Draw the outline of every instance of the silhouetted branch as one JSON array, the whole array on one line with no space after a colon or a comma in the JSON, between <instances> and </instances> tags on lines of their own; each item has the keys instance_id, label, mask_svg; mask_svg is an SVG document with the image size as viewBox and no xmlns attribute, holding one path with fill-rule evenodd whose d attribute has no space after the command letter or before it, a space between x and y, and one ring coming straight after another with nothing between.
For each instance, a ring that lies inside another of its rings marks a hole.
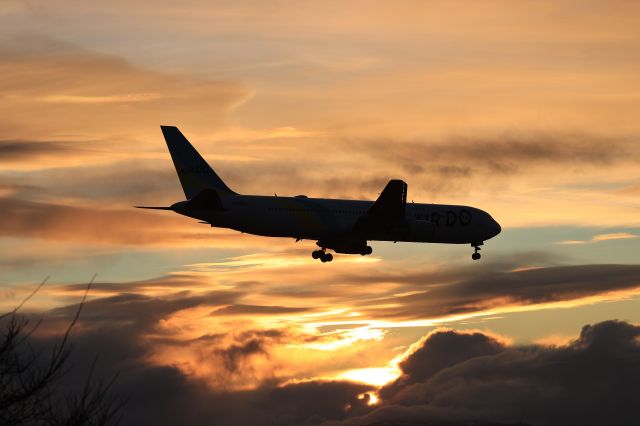
<instances>
[{"instance_id":1,"label":"silhouetted branch","mask_svg":"<svg viewBox=\"0 0 640 426\"><path fill-rule=\"evenodd\" d=\"M70 343L70 334L78 321L89 292L95 279L95 274L87 286L72 320L66 328L60 341L51 348L49 359L43 360L44 350L35 351L30 342L31 336L41 322L28 329L28 320L18 317L17 313L43 286L48 278L44 280L14 309L0 316L0 321L5 322L3 332L0 338L0 424L69 425L108 425L117 423L124 401L111 392L116 377L108 381L94 379L95 360L80 392L62 396L60 381L69 373L68 363L71 352Z\"/></svg>"},{"instance_id":2,"label":"silhouetted branch","mask_svg":"<svg viewBox=\"0 0 640 426\"><path fill-rule=\"evenodd\" d=\"M44 285L48 280L50 276L47 276L24 300L11 311L0 315L0 320L1 320L10 315L15 315L21 307L29 301ZM95 276L94 274L94 278L95 280Z\"/></svg>"}]
</instances>

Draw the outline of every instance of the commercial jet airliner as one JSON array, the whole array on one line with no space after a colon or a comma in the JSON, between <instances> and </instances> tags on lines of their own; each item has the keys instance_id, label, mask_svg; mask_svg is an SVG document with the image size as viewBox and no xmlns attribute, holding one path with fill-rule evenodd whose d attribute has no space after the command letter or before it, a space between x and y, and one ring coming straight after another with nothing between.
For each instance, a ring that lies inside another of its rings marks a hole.
<instances>
[{"instance_id":1,"label":"commercial jet airliner","mask_svg":"<svg viewBox=\"0 0 640 426\"><path fill-rule=\"evenodd\" d=\"M345 254L371 255L372 250L367 241L422 242L432 243L469 244L475 249L472 255L473 260L480 259L480 245L502 232L500 225L485 211L470 206L431 204L407 203L407 184L401 180L390 180L379 196L375 201L311 198L304 195L289 197L279 196L241 195L230 189L175 126L160 126L186 197L186 201L179 201L169 207L135 206L139 208L169 210L198 220L213 227L228 228L242 232L261 236L293 238L297 240L315 240L319 249L312 252L312 258L331 263L333 256L328 250Z\"/></svg>"}]
</instances>

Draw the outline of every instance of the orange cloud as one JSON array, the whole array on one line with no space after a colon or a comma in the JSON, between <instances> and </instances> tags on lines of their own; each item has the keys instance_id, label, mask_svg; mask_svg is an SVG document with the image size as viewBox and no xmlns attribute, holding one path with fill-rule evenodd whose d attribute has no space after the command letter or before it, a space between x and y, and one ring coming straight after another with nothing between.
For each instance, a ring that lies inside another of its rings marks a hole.
<instances>
[{"instance_id":1,"label":"orange cloud","mask_svg":"<svg viewBox=\"0 0 640 426\"><path fill-rule=\"evenodd\" d=\"M593 236L591 240L567 240L558 242L555 244L566 245L577 245L582 244L595 243L605 241L636 238L638 237L638 235L626 232L620 232L618 233L614 233L600 234Z\"/></svg>"},{"instance_id":2,"label":"orange cloud","mask_svg":"<svg viewBox=\"0 0 640 426\"><path fill-rule=\"evenodd\" d=\"M123 150L133 140L141 141L140 137L163 123L180 124L195 130L223 125L230 110L247 98L248 92L241 84L225 81L213 81L163 73L137 67L118 57L94 52L43 37L23 36L5 38L0 48L0 64L4 77L0 85L3 94L0 111L5 118L2 131L4 138L73 141L81 149L85 140L100 139L108 135L111 151Z\"/></svg>"},{"instance_id":3,"label":"orange cloud","mask_svg":"<svg viewBox=\"0 0 640 426\"><path fill-rule=\"evenodd\" d=\"M27 238L73 242L84 242L93 246L114 245L128 246L185 247L191 246L244 247L252 241L274 247L267 241L250 236L241 236L238 232L215 229L176 215L166 215L150 213L131 208L125 209L118 209L94 207L82 207L40 202L27 201L18 198L6 197L0 199L0 208L3 212L3 220L0 224L0 236L5 237Z\"/></svg>"},{"instance_id":4,"label":"orange cloud","mask_svg":"<svg viewBox=\"0 0 640 426\"><path fill-rule=\"evenodd\" d=\"M638 236L639 235L623 232L619 233L612 233L595 235L592 240L596 242L603 241L607 241L611 240L624 239L637 238Z\"/></svg>"},{"instance_id":5,"label":"orange cloud","mask_svg":"<svg viewBox=\"0 0 640 426\"><path fill-rule=\"evenodd\" d=\"M364 275L370 265L356 263L344 264L321 274L310 273L316 264L269 264L269 256L253 257L249 266L242 257L240 267L194 265L193 269L162 278L128 283L95 283L95 298L87 304L85 320L89 330L106 323L123 322L142 336L146 363L155 366L172 367L217 389L252 389L271 382L286 382L320 377L346 379L378 386L394 379L394 366L415 352L415 344L398 357L396 347L410 343L393 336L397 330L453 324L472 318L537 310L567 308L637 296L639 286L637 266L593 265L519 270L510 265L484 271L479 278L477 270L448 270L441 267L400 275L383 275L377 279ZM78 286L56 286L50 290L58 298L65 300L83 290ZM509 346L508 339L491 336L503 346ZM475 335L476 330L461 333Z\"/></svg>"},{"instance_id":6,"label":"orange cloud","mask_svg":"<svg viewBox=\"0 0 640 426\"><path fill-rule=\"evenodd\" d=\"M576 336L570 336L559 334L552 334L535 340L536 345L554 347L567 346L570 342L574 340Z\"/></svg>"}]
</instances>

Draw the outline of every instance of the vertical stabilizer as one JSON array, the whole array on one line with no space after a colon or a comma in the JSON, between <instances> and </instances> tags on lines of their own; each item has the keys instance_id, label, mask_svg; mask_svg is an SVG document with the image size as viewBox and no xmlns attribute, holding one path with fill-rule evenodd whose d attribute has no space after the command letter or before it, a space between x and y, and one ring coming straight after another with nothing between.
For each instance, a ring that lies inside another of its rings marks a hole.
<instances>
[{"instance_id":1,"label":"vertical stabilizer","mask_svg":"<svg viewBox=\"0 0 640 426\"><path fill-rule=\"evenodd\" d=\"M192 199L201 192L206 189L213 189L222 195L227 194L235 194L222 180L189 142L183 135L177 127L171 126L161 126L162 131L183 189L187 199Z\"/></svg>"}]
</instances>

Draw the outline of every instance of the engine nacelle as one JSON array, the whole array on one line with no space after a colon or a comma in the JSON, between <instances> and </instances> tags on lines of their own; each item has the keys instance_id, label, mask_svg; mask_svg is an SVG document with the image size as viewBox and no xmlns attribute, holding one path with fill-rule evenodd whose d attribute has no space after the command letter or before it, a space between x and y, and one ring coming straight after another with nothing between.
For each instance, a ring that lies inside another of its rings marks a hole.
<instances>
[{"instance_id":1,"label":"engine nacelle","mask_svg":"<svg viewBox=\"0 0 640 426\"><path fill-rule=\"evenodd\" d=\"M331 249L337 253L346 254L363 254L361 255L371 254L371 247L367 246L367 241L359 239L337 239L335 240L321 240L317 242L317 245L322 248Z\"/></svg>"}]
</instances>

